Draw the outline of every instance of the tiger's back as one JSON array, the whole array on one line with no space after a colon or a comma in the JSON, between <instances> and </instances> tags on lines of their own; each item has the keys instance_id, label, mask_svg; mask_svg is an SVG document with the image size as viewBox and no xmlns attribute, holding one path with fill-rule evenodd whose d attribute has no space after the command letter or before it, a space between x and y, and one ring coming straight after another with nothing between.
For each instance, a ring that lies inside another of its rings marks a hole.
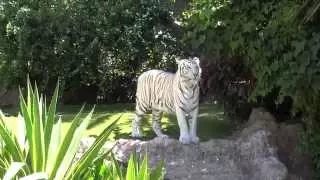
<instances>
[{"instance_id":1,"label":"tiger's back","mask_svg":"<svg viewBox=\"0 0 320 180\"><path fill-rule=\"evenodd\" d=\"M155 110L162 111L170 113L174 113L173 85L175 74L167 72L160 70L150 70L143 73L139 76L137 86L136 101L137 105L136 110L138 114L143 114L150 111Z\"/></svg>"}]
</instances>

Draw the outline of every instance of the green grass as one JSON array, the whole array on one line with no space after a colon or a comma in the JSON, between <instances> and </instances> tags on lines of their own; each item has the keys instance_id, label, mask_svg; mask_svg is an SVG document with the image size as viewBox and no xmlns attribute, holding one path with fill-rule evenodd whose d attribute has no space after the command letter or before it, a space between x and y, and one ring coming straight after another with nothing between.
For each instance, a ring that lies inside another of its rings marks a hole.
<instances>
[{"instance_id":1,"label":"green grass","mask_svg":"<svg viewBox=\"0 0 320 180\"><path fill-rule=\"evenodd\" d=\"M97 105L95 109L94 117L85 135L88 136L96 136L115 119L122 115L117 130L116 128L110 137L111 139L130 138L131 130L131 121L134 117L134 104L113 104L111 105ZM223 108L219 105L207 105L202 104L200 107L198 121L198 135L201 141L204 141L213 138L221 138L230 135L233 129L232 122L224 118ZM169 115L165 114L162 119L162 126L163 132L171 137L178 138L179 135L179 131L175 115ZM78 112L81 107L80 105L62 106L58 108L58 112L62 115L63 125L63 133L70 126L73 116ZM155 135L151 127L151 115L147 115L143 121L142 126L144 135L144 139L150 139L156 136ZM12 115L6 119L6 122L10 128L12 128L15 133L17 109L9 109L7 108L2 111ZM87 114L92 107L86 106L85 111Z\"/></svg>"}]
</instances>

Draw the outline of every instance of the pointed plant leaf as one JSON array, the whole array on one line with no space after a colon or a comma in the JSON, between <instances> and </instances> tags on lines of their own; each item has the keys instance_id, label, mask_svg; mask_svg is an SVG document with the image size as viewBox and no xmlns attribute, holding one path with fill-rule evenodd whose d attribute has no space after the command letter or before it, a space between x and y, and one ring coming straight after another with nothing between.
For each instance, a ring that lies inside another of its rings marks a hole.
<instances>
[{"instance_id":1,"label":"pointed plant leaf","mask_svg":"<svg viewBox=\"0 0 320 180\"><path fill-rule=\"evenodd\" d=\"M12 157L15 161L19 161L19 162L23 161L23 157L22 152L19 146L17 141L10 131L7 128L5 124L3 118L4 120L4 116L1 110L0 113L0 136L6 145L6 146L8 150L12 156Z\"/></svg>"},{"instance_id":2,"label":"pointed plant leaf","mask_svg":"<svg viewBox=\"0 0 320 180\"><path fill-rule=\"evenodd\" d=\"M54 162L54 161L57 157L58 149L61 143L61 124L62 120L61 115L58 120L54 125L52 131L54 133L51 137L48 154L49 154L46 164L46 172L50 172L53 170Z\"/></svg>"},{"instance_id":3,"label":"pointed plant leaf","mask_svg":"<svg viewBox=\"0 0 320 180\"><path fill-rule=\"evenodd\" d=\"M72 140L74 133L79 125L81 119L81 115L84 108L84 106L82 106L82 107L78 113L74 118L72 121L72 123L65 136L62 142L59 147L58 153L54 163L53 168L49 173L50 179L54 178L53 177L56 173L59 167L59 165L62 161L65 155L69 148L69 146Z\"/></svg>"},{"instance_id":4,"label":"pointed plant leaf","mask_svg":"<svg viewBox=\"0 0 320 180\"><path fill-rule=\"evenodd\" d=\"M137 163L136 158L136 154L134 153L132 153L129 160L127 170L126 176L126 180L136 180L137 175L136 170L137 172L137 166L136 161Z\"/></svg>"},{"instance_id":5,"label":"pointed plant leaf","mask_svg":"<svg viewBox=\"0 0 320 180\"><path fill-rule=\"evenodd\" d=\"M104 130L98 137L93 144L82 156L75 166L69 171L66 179L72 179L72 176L75 176L81 173L83 169L90 165L91 164L93 160L99 152L101 148L105 143L106 140L116 126L116 124L121 117L121 115L119 118L112 123L106 128Z\"/></svg>"},{"instance_id":6,"label":"pointed plant leaf","mask_svg":"<svg viewBox=\"0 0 320 180\"><path fill-rule=\"evenodd\" d=\"M3 178L3 180L9 180L14 179L14 178L17 174L22 168L25 164L21 162L12 162L10 166L7 170Z\"/></svg>"},{"instance_id":7,"label":"pointed plant leaf","mask_svg":"<svg viewBox=\"0 0 320 180\"><path fill-rule=\"evenodd\" d=\"M115 173L119 176L116 176L120 178L120 180L124 180L124 177L119 164L117 160L115 159L114 154L111 155L112 159L113 167L115 171Z\"/></svg>"},{"instance_id":8,"label":"pointed plant leaf","mask_svg":"<svg viewBox=\"0 0 320 180\"><path fill-rule=\"evenodd\" d=\"M68 150L62 162L61 163L59 168L55 177L55 179L62 179L65 175L70 166L75 155L79 147L82 136L84 132L88 126L92 116L93 111L91 111L91 113L87 116L76 130L73 137Z\"/></svg>"},{"instance_id":9,"label":"pointed plant leaf","mask_svg":"<svg viewBox=\"0 0 320 180\"><path fill-rule=\"evenodd\" d=\"M20 112L21 112L24 119L26 128L27 138L29 142L29 144L32 139L32 126L31 117L28 111L27 103L25 101L24 97L22 96L22 92L20 88L19 87L20 97Z\"/></svg>"},{"instance_id":10,"label":"pointed plant leaf","mask_svg":"<svg viewBox=\"0 0 320 180\"><path fill-rule=\"evenodd\" d=\"M151 172L150 179L155 180L163 180L164 178L164 162L162 159L158 164L156 168Z\"/></svg>"},{"instance_id":11,"label":"pointed plant leaf","mask_svg":"<svg viewBox=\"0 0 320 180\"><path fill-rule=\"evenodd\" d=\"M48 159L49 144L49 140L48 142L47 140L51 139L53 124L54 126L54 121L56 117L56 108L58 99L59 89L59 83L57 83L55 90L50 103L48 111L46 118L45 133L45 137L46 141L45 143L46 155Z\"/></svg>"},{"instance_id":12,"label":"pointed plant leaf","mask_svg":"<svg viewBox=\"0 0 320 180\"><path fill-rule=\"evenodd\" d=\"M149 180L148 167L148 158L147 154L145 155L140 168L139 169L138 179L141 180Z\"/></svg>"},{"instance_id":13,"label":"pointed plant leaf","mask_svg":"<svg viewBox=\"0 0 320 180\"><path fill-rule=\"evenodd\" d=\"M32 143L33 149L32 147L31 153L32 165L34 172L39 172L44 171L45 154L44 151L44 135L42 122L41 115L42 107L41 102L39 98L39 93L36 85L35 87L34 93L31 99L33 100L32 103L32 116L31 114L33 124L32 125Z\"/></svg>"},{"instance_id":14,"label":"pointed plant leaf","mask_svg":"<svg viewBox=\"0 0 320 180\"><path fill-rule=\"evenodd\" d=\"M68 144L67 150L60 164L56 174L55 177L55 179L60 179L64 178L67 171L69 169L76 152L77 152L78 148L79 147L81 138L89 124L91 119L92 119L92 115L94 110L94 107L89 114L84 118L82 122L76 121L73 122L69 130L73 127L75 128L73 132L72 136L68 137L68 136L64 138L70 138L70 144ZM78 123L80 125L78 125L74 123Z\"/></svg>"},{"instance_id":15,"label":"pointed plant leaf","mask_svg":"<svg viewBox=\"0 0 320 180\"><path fill-rule=\"evenodd\" d=\"M27 78L27 106L25 107L28 107L28 114L31 115L32 115L32 102L33 92L30 81L29 76ZM30 117L31 121L33 118L34 117Z\"/></svg>"},{"instance_id":16,"label":"pointed plant leaf","mask_svg":"<svg viewBox=\"0 0 320 180\"><path fill-rule=\"evenodd\" d=\"M26 176L23 177L18 180L45 180L49 179L48 174L43 172L38 172L40 173L34 173L30 175Z\"/></svg>"},{"instance_id":17,"label":"pointed plant leaf","mask_svg":"<svg viewBox=\"0 0 320 180\"><path fill-rule=\"evenodd\" d=\"M23 117L22 117L20 113L18 114L17 127L17 136L19 145L22 150L25 150L26 148L26 134L25 121Z\"/></svg>"}]
</instances>

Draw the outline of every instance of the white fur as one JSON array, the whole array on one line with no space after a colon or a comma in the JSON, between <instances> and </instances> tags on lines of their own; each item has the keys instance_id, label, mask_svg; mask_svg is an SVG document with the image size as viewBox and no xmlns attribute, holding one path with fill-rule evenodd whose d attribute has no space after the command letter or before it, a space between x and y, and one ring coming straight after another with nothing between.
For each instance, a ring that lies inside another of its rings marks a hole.
<instances>
[{"instance_id":1,"label":"white fur","mask_svg":"<svg viewBox=\"0 0 320 180\"><path fill-rule=\"evenodd\" d=\"M184 144L187 144L191 142L198 143L199 139L196 134L197 128L198 105L199 101L199 82L201 74L200 62L198 58L193 58L189 59L176 59L179 68L175 74L158 70L152 70L145 72L139 76L138 80L136 98L136 116L132 123L133 128L132 135L134 137L141 137L140 122L144 114L152 110L153 118L152 128L158 137L168 137L161 132L160 119L163 112L172 113L176 114L178 123L180 130L180 136L179 141ZM186 116L190 117L188 120Z\"/></svg>"}]
</instances>

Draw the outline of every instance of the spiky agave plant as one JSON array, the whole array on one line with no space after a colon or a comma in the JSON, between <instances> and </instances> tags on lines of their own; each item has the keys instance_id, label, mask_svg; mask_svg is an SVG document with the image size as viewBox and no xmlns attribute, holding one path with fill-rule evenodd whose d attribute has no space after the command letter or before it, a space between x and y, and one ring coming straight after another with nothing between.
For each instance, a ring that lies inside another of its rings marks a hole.
<instances>
[{"instance_id":1,"label":"spiky agave plant","mask_svg":"<svg viewBox=\"0 0 320 180\"><path fill-rule=\"evenodd\" d=\"M49 107L47 107L45 100L39 93L36 84L33 90L28 78L27 87L27 94L25 98L20 89L20 110L21 116L18 117L18 133L12 133L6 126L3 113L0 110L0 176L4 179L16 179L21 177L35 179L71 179L77 177L89 167L110 134L115 127L117 122L120 117L108 126L98 137L94 143L75 164L73 161L80 144L80 141L92 118L94 108L83 118L80 117L83 112L84 105L78 114L73 119L71 125L63 139L61 137L61 118L57 118L56 110L58 98L58 93L59 85L57 85L50 103Z\"/></svg>"},{"instance_id":2,"label":"spiky agave plant","mask_svg":"<svg viewBox=\"0 0 320 180\"><path fill-rule=\"evenodd\" d=\"M164 160L160 161L155 169L151 169L148 164L148 156L146 153L141 162L134 150L129 159L128 164L126 170L122 165L121 167L112 154L112 160L108 163L102 158L98 159L95 163L95 168L93 168L86 174L85 178L91 180L95 179L96 180L111 180L115 179L120 180L164 180Z\"/></svg>"}]
</instances>

